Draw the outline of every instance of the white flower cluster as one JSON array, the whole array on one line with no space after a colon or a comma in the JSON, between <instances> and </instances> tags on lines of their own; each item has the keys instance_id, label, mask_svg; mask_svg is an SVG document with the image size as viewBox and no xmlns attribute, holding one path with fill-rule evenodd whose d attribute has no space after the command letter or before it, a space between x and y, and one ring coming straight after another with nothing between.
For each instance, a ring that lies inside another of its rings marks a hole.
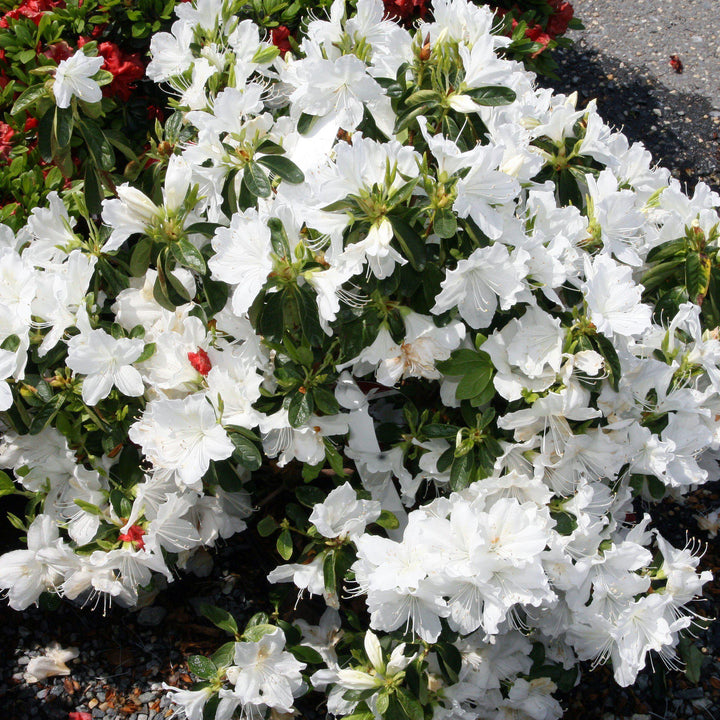
<instances>
[{"instance_id":1,"label":"white flower cluster","mask_svg":"<svg viewBox=\"0 0 720 720\"><path fill-rule=\"evenodd\" d=\"M200 568L195 551L244 529L253 504L272 494L272 477L317 479L310 496L299 561L278 566L269 577L325 599L330 608L321 627L303 626L304 645L323 661L311 684L328 692L331 713L416 718L416 703L432 706L436 720L486 718L553 720L563 712L551 693L579 660L612 661L617 682L631 684L653 650L672 663L680 632L692 622L689 605L710 577L690 550L676 550L634 516L633 499L683 493L708 479L703 453L720 447L720 340L702 324L697 292L656 310L639 281L664 246L684 238L717 251L720 197L701 184L691 198L638 146L602 123L593 105L579 111L574 99L536 88L533 76L495 52L509 41L491 33L492 14L463 0L435 1L432 20L410 33L384 18L380 0L360 0L352 18L337 0L328 19L310 21L298 57L280 57L251 21L235 18L220 0L178 4L172 32L154 36L148 76L178 96L173 135L181 139L163 169L164 183L152 197L127 183L103 203L101 232L86 218L81 232L55 193L15 238L6 228L0 235L0 405L3 425L0 466L13 471L19 490L35 501L25 549L0 556L0 583L14 608L24 609L48 591L83 602L99 597L130 605L173 567ZM214 695L217 719L289 712L307 684L281 630L236 642L217 682L197 691L173 691L189 720L199 719ZM339 646L342 588L365 599L369 628L354 654ZM286 522L277 544L285 561L297 552Z\"/></svg>"}]
</instances>

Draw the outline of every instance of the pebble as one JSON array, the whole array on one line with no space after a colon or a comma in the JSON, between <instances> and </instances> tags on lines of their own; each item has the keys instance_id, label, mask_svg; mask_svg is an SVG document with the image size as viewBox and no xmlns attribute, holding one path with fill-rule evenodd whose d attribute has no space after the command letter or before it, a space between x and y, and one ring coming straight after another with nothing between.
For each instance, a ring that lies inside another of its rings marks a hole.
<instances>
[{"instance_id":1,"label":"pebble","mask_svg":"<svg viewBox=\"0 0 720 720\"><path fill-rule=\"evenodd\" d=\"M150 606L142 609L138 614L138 624L148 627L153 627L159 625L164 619L167 613L165 608L158 606Z\"/></svg>"}]
</instances>

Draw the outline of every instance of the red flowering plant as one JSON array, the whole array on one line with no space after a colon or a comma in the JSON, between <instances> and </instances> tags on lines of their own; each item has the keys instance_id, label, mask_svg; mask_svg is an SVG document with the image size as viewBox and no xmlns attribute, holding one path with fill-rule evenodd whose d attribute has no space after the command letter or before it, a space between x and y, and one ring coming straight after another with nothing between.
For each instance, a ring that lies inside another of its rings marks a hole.
<instances>
[{"instance_id":1,"label":"red flowering plant","mask_svg":"<svg viewBox=\"0 0 720 720\"><path fill-rule=\"evenodd\" d=\"M564 36L568 29L581 29L582 25L578 19L574 17L574 9L571 3L565 0L495 0L493 4L497 6L496 13L502 20L502 32L512 38L512 43L503 51L506 57L523 62L530 69L540 74L555 77L556 64L550 51L556 48L569 46L570 40Z\"/></svg>"}]
</instances>

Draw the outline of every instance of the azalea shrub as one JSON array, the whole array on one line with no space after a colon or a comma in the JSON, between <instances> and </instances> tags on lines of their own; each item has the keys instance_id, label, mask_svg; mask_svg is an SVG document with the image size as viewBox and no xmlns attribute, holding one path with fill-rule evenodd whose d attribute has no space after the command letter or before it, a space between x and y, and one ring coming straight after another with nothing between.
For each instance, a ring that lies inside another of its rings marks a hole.
<instances>
[{"instance_id":1,"label":"azalea shrub","mask_svg":"<svg viewBox=\"0 0 720 720\"><path fill-rule=\"evenodd\" d=\"M536 87L533 74L503 53L514 41L496 32L493 12L461 0L443 0L411 31L387 19L381 0L360 0L351 15L340 1L308 26L297 53L282 53L256 22L234 13L231 3L179 3L172 29L152 35L147 76L168 94L173 112L158 130L154 161L144 174L100 192L98 214L84 192L52 193L17 232L0 225L0 468L0 493L26 500L25 516L9 515L28 545L0 556L0 585L17 611L55 595L83 605L144 605L179 570L207 573L209 548L243 530L276 555L266 609L248 620L207 605L202 612L229 636L213 656L188 659L199 685L170 691L189 719L275 716L293 712L298 697L322 692L331 715L356 719L509 718L552 720L563 714L555 694L577 683L579 662L611 663L618 684L630 685L652 655L673 666L682 635L693 623L692 603L710 577L691 546L677 549L659 534L642 508L706 482L720 439L718 196L701 183L690 198L644 148L607 126L591 105ZM57 135L66 109L90 114L103 103L101 58L81 47L60 66L45 88Z\"/></svg>"}]
</instances>

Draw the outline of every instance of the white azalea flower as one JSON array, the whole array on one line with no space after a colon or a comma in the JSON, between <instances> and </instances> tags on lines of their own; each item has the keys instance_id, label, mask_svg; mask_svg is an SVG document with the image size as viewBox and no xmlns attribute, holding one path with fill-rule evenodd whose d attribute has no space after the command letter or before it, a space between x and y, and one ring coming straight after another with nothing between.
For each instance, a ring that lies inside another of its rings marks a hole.
<instances>
[{"instance_id":1,"label":"white azalea flower","mask_svg":"<svg viewBox=\"0 0 720 720\"><path fill-rule=\"evenodd\" d=\"M301 689L303 684L301 672L307 665L296 660L291 653L284 651L285 641L284 633L279 627L262 636L257 642L241 642L235 644L234 664L226 670L228 681L235 686L234 693L240 700L243 705L254 705L263 704L285 713L291 713L294 699Z\"/></svg>"},{"instance_id":2,"label":"white azalea flower","mask_svg":"<svg viewBox=\"0 0 720 720\"><path fill-rule=\"evenodd\" d=\"M360 536L364 531L367 524L374 522L380 515L382 507L378 501L357 500L357 494L348 481L330 492L324 502L314 505L309 521L314 524L318 531L327 538L348 537L353 540Z\"/></svg>"},{"instance_id":3,"label":"white azalea flower","mask_svg":"<svg viewBox=\"0 0 720 720\"><path fill-rule=\"evenodd\" d=\"M489 327L498 306L498 299L503 310L508 309L518 301L520 293L525 289L524 279L527 273L528 254L522 250L517 250L512 253L503 245L495 244L485 248L478 248L466 259L460 260L455 269L447 271L441 286L442 290L435 299L435 304L431 311L435 314L440 314L456 306L462 318L474 329Z\"/></svg>"},{"instance_id":4,"label":"white azalea flower","mask_svg":"<svg viewBox=\"0 0 720 720\"><path fill-rule=\"evenodd\" d=\"M67 676L71 672L66 663L79 657L79 649L74 647L64 649L56 642L45 648L43 655L31 658L26 668L24 675L24 680L30 684L45 681L48 677L57 676Z\"/></svg>"},{"instance_id":5,"label":"white azalea flower","mask_svg":"<svg viewBox=\"0 0 720 720\"><path fill-rule=\"evenodd\" d=\"M215 254L208 263L214 279L223 281L235 287L232 297L232 306L234 314L241 315L247 312L260 291L273 267L271 252L270 230L265 221L261 218L256 210L253 208L243 213L236 213L233 217L229 228L218 228L212 242Z\"/></svg>"},{"instance_id":6,"label":"white azalea flower","mask_svg":"<svg viewBox=\"0 0 720 720\"><path fill-rule=\"evenodd\" d=\"M633 282L631 268L617 263L606 254L596 256L592 262L586 256L585 261L585 295L591 319L599 331L609 335L616 334L627 336L638 335L650 327L651 307L640 302L642 291L642 287Z\"/></svg>"},{"instance_id":7,"label":"white azalea flower","mask_svg":"<svg viewBox=\"0 0 720 720\"><path fill-rule=\"evenodd\" d=\"M224 460L232 455L234 447L226 432L218 422L212 407L203 395L198 394L182 399L160 399L149 402L140 419L131 426L129 436L131 440L141 446L146 457L158 469L165 469L174 473L178 485L200 490L202 486L202 476L208 471L210 460Z\"/></svg>"},{"instance_id":8,"label":"white azalea flower","mask_svg":"<svg viewBox=\"0 0 720 720\"><path fill-rule=\"evenodd\" d=\"M114 386L127 396L136 397L143 394L144 386L140 372L131 364L139 358L144 349L144 342L138 339L124 338L115 338L99 328L73 337L68 343L68 351L67 366L75 373L83 374L82 396L85 403L92 406L108 395Z\"/></svg>"},{"instance_id":9,"label":"white azalea flower","mask_svg":"<svg viewBox=\"0 0 720 720\"><path fill-rule=\"evenodd\" d=\"M76 96L85 101L91 103L99 102L102 98L102 91L97 81L91 79L100 69L106 60L101 56L95 57L87 57L81 48L68 58L60 62L57 69L53 89L58 108L66 108L70 106L71 97Z\"/></svg>"}]
</instances>

